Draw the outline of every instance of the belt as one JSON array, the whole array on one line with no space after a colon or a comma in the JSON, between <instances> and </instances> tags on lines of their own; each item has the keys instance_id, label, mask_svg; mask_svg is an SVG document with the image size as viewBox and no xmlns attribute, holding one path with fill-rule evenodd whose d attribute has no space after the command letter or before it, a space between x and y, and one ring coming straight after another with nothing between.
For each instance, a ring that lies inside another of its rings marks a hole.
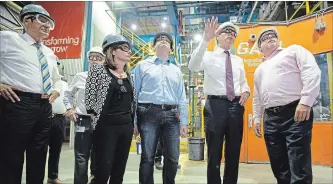
<instances>
[{"instance_id":1,"label":"belt","mask_svg":"<svg viewBox=\"0 0 333 184\"><path fill-rule=\"evenodd\" d=\"M225 95L208 95L208 99L219 99L228 100L227 96ZM234 100L236 100L240 99L240 96L235 96Z\"/></svg>"},{"instance_id":2,"label":"belt","mask_svg":"<svg viewBox=\"0 0 333 184\"><path fill-rule=\"evenodd\" d=\"M139 103L138 105L147 107L151 107L158 108L164 110L168 110L178 108L178 105L173 105L161 104L145 103Z\"/></svg>"},{"instance_id":3,"label":"belt","mask_svg":"<svg viewBox=\"0 0 333 184\"><path fill-rule=\"evenodd\" d=\"M18 96L27 97L28 97L36 99L49 99L49 95L45 94L34 93L26 92L18 91L14 91Z\"/></svg>"},{"instance_id":4,"label":"belt","mask_svg":"<svg viewBox=\"0 0 333 184\"><path fill-rule=\"evenodd\" d=\"M53 117L64 117L64 115L62 114L53 114Z\"/></svg>"},{"instance_id":5,"label":"belt","mask_svg":"<svg viewBox=\"0 0 333 184\"><path fill-rule=\"evenodd\" d=\"M91 118L91 116L85 115L78 115L79 118L84 118L82 119L87 118Z\"/></svg>"},{"instance_id":6,"label":"belt","mask_svg":"<svg viewBox=\"0 0 333 184\"><path fill-rule=\"evenodd\" d=\"M297 101L294 101L288 104L281 106L277 106L268 108L265 110L271 111L269 112L279 113L286 109L293 108L295 108L298 104L300 100L295 100Z\"/></svg>"}]
</instances>

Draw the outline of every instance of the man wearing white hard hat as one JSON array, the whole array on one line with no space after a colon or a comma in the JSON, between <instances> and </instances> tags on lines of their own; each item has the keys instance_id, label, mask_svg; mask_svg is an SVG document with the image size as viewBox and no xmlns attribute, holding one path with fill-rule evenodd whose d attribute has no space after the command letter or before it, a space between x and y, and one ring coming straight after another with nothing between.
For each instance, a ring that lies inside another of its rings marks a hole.
<instances>
[{"instance_id":1,"label":"man wearing white hard hat","mask_svg":"<svg viewBox=\"0 0 333 184\"><path fill-rule=\"evenodd\" d=\"M65 114L67 116L75 123L75 144L74 142L75 157L74 180L74 184L84 184L88 183L88 173L87 175L89 157L91 157L90 169L91 173L91 179L94 175L95 168L94 155L92 149L92 135L93 131L92 126L92 117L87 113L85 105L85 92L86 80L88 76L88 71L84 71L76 74L67 91L65 91L64 103L67 110ZM105 55L104 55L101 47L94 47L87 53L89 61L89 69L95 64L104 64L105 60Z\"/></svg>"},{"instance_id":2,"label":"man wearing white hard hat","mask_svg":"<svg viewBox=\"0 0 333 184\"><path fill-rule=\"evenodd\" d=\"M12 31L0 31L0 102L2 111L0 121L0 178L1 183L8 184L21 183L23 167L26 155L26 181L23 183L32 184L42 183L44 179L49 135L49 131L53 121L52 114L52 104L57 98L62 90L61 81L61 76L58 71L57 66L57 57L52 50L42 43L49 35L50 31L54 29L55 23L51 16L41 5L29 4L22 8L19 18L24 28L24 33L20 34Z\"/></svg>"},{"instance_id":3,"label":"man wearing white hard hat","mask_svg":"<svg viewBox=\"0 0 333 184\"><path fill-rule=\"evenodd\" d=\"M256 70L254 76L254 97L253 102L255 129L255 134L261 138L261 120L264 116L264 136L272 170L278 184L296 184L300 183L305 184L312 184L311 138L313 122L313 112L312 107L319 94L320 86L321 72L312 53L299 45L292 45L286 48L282 48L280 44L278 32L275 28L268 28L261 31L257 41L259 50L264 54L262 62Z\"/></svg>"},{"instance_id":4,"label":"man wearing white hard hat","mask_svg":"<svg viewBox=\"0 0 333 184\"><path fill-rule=\"evenodd\" d=\"M250 91L245 74L243 59L230 53L231 48L238 33L239 28L230 22L226 22L222 24L216 30L218 19L213 17L205 23L204 35L198 47L193 52L188 67L191 71L198 72L204 70L204 92L207 96L207 100L205 104L204 111L205 131L208 150L207 183L210 184L221 183L220 170L223 142L225 142L225 166L223 179L223 183L236 184L238 179L238 174L240 151L243 133L243 122L244 106L250 94ZM211 39L216 39L218 43L218 48L212 52L206 50L208 44Z\"/></svg>"}]
</instances>

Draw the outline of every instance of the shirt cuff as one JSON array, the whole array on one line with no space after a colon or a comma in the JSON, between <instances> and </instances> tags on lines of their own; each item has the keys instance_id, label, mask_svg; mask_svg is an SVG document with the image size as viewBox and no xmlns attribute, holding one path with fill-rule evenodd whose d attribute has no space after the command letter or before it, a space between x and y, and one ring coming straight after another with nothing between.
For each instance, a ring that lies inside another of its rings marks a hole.
<instances>
[{"instance_id":1,"label":"shirt cuff","mask_svg":"<svg viewBox=\"0 0 333 184\"><path fill-rule=\"evenodd\" d=\"M68 104L65 105L65 106L67 110L73 108L72 105Z\"/></svg>"},{"instance_id":2,"label":"shirt cuff","mask_svg":"<svg viewBox=\"0 0 333 184\"><path fill-rule=\"evenodd\" d=\"M261 124L261 117L256 117L254 120L254 124Z\"/></svg>"},{"instance_id":3,"label":"shirt cuff","mask_svg":"<svg viewBox=\"0 0 333 184\"><path fill-rule=\"evenodd\" d=\"M61 90L58 88L53 88L53 91L57 91L60 95Z\"/></svg>"},{"instance_id":4,"label":"shirt cuff","mask_svg":"<svg viewBox=\"0 0 333 184\"><path fill-rule=\"evenodd\" d=\"M300 100L299 104L308 105L306 106L312 107L316 99L311 97L312 96L302 96Z\"/></svg>"}]
</instances>

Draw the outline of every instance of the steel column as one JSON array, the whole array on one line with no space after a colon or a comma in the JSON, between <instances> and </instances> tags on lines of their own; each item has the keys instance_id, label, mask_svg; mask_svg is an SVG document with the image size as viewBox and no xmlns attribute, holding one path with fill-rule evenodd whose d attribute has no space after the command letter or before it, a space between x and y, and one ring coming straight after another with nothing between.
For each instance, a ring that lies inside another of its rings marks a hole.
<instances>
[{"instance_id":1,"label":"steel column","mask_svg":"<svg viewBox=\"0 0 333 184\"><path fill-rule=\"evenodd\" d=\"M88 62L88 57L86 53L90 50L91 45L91 41L92 17L92 1L87 1L89 2L86 2L87 9L86 26L85 45L84 62L84 71L88 71L89 61Z\"/></svg>"}]
</instances>

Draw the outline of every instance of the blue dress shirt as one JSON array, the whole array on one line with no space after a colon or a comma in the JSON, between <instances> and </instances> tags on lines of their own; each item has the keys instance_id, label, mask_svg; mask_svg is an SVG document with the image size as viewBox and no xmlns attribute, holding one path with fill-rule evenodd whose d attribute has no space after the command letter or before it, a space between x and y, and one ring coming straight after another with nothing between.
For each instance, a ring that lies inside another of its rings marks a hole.
<instances>
[{"instance_id":1,"label":"blue dress shirt","mask_svg":"<svg viewBox=\"0 0 333 184\"><path fill-rule=\"evenodd\" d=\"M183 126L188 124L188 120L187 99L186 99L184 82L180 68L173 64L168 61L163 61L158 58L154 56L138 63L136 66L134 74L134 84L136 91L137 103L151 103L156 104L175 105L179 105L180 115L180 122Z\"/></svg>"}]
</instances>

